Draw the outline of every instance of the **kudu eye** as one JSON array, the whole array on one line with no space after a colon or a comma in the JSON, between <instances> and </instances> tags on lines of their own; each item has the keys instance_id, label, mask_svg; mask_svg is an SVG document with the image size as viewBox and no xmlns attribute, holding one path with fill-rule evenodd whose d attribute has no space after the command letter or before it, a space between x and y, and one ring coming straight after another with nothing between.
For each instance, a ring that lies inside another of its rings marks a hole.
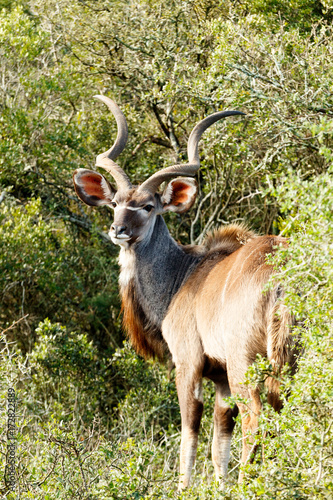
<instances>
[{"instance_id":1,"label":"kudu eye","mask_svg":"<svg viewBox=\"0 0 333 500\"><path fill-rule=\"evenodd\" d=\"M109 204L114 208L117 206L117 203L113 201Z\"/></svg>"},{"instance_id":2,"label":"kudu eye","mask_svg":"<svg viewBox=\"0 0 333 500\"><path fill-rule=\"evenodd\" d=\"M147 205L144 207L142 208L149 213L150 212L151 212L154 207L153 205Z\"/></svg>"}]
</instances>

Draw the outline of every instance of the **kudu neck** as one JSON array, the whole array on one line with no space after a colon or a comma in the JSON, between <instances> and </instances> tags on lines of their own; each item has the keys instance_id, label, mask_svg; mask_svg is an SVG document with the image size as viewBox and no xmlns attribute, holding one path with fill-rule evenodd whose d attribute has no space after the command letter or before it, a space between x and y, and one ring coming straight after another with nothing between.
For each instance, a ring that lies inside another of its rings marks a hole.
<instances>
[{"instance_id":1,"label":"kudu neck","mask_svg":"<svg viewBox=\"0 0 333 500\"><path fill-rule=\"evenodd\" d=\"M140 298L141 306L150 321L160 327L173 297L200 261L201 257L186 253L175 241L171 236L162 216L157 216L154 228L149 239L144 240L136 245L133 251L135 256L134 274L135 285Z\"/></svg>"}]
</instances>

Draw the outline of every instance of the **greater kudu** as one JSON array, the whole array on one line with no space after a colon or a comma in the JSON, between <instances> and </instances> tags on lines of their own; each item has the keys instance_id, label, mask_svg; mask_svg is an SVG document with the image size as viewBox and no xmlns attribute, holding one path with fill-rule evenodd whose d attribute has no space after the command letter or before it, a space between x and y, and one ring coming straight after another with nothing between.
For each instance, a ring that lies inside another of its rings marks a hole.
<instances>
[{"instance_id":1,"label":"greater kudu","mask_svg":"<svg viewBox=\"0 0 333 500\"><path fill-rule=\"evenodd\" d=\"M227 473L231 437L238 408L241 414L243 439L242 464L247 461L253 450L261 405L258 389L242 384L246 372L258 353L268 358L277 371L292 357L289 327L290 317L280 300L281 290L279 286L262 292L272 273L272 267L266 261L266 255L274 253L276 247L287 244L283 238L275 236L258 236L239 225L226 226L209 235L202 246L182 246L171 237L162 216L167 211L182 213L189 209L195 200L198 185L192 178L200 167L198 143L204 131L212 124L224 117L245 114L238 111L217 112L200 121L193 130L188 141L188 164L179 164L162 169L138 186L133 186L128 177L114 161L127 144L127 127L125 117L115 103L105 96L96 96L109 107L119 125L117 139L111 148L97 157L96 166L109 171L117 185L117 190L98 172L80 168L74 172L74 185L80 200L91 206L108 205L114 209L114 222L111 226L110 235L112 241L121 247L119 259L121 271L119 280L125 327L136 351L145 357L154 356L161 358L169 351L176 368L176 380L182 420L182 432L180 462L180 488L187 486L195 459L199 427L203 409L202 380L205 376L214 382L216 390L212 455L217 480L223 480ZM279 408L278 381L270 379L268 398L275 408ZM240 403L232 409L224 400L231 394L249 399L249 405ZM171 180L161 194L156 191L165 180ZM187 177L173 179L181 175Z\"/></svg>"}]
</instances>

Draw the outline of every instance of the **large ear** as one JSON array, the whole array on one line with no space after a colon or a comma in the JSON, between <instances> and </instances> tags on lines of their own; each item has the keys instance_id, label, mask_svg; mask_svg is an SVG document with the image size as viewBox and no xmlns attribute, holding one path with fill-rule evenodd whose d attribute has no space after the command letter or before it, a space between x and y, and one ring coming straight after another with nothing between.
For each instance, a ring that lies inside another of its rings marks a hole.
<instances>
[{"instance_id":1,"label":"large ear","mask_svg":"<svg viewBox=\"0 0 333 500\"><path fill-rule=\"evenodd\" d=\"M179 213L182 213L188 210L193 204L195 200L197 192L197 184L195 180L190 178L177 178L169 182L164 191L161 197L161 199L163 206L163 211L171 211Z\"/></svg>"},{"instance_id":2,"label":"large ear","mask_svg":"<svg viewBox=\"0 0 333 500\"><path fill-rule=\"evenodd\" d=\"M79 198L86 204L92 206L97 206L109 204L116 193L108 181L102 175L97 172L86 169L77 169L73 175L73 179L75 190Z\"/></svg>"}]
</instances>

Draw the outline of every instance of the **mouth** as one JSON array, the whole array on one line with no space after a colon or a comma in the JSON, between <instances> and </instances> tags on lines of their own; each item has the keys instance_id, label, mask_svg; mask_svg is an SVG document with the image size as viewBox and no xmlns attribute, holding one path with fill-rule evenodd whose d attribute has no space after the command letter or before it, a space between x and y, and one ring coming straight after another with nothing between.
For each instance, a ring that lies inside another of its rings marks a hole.
<instances>
[{"instance_id":1,"label":"mouth","mask_svg":"<svg viewBox=\"0 0 333 500\"><path fill-rule=\"evenodd\" d=\"M118 236L114 235L112 236L113 238L121 240L129 240L130 238L130 236L125 234L120 234L122 235L116 235Z\"/></svg>"},{"instance_id":2,"label":"mouth","mask_svg":"<svg viewBox=\"0 0 333 500\"><path fill-rule=\"evenodd\" d=\"M116 244L121 245L127 242L131 239L131 236L126 234L120 234L116 235L114 232L110 232L109 235L113 243Z\"/></svg>"}]
</instances>

